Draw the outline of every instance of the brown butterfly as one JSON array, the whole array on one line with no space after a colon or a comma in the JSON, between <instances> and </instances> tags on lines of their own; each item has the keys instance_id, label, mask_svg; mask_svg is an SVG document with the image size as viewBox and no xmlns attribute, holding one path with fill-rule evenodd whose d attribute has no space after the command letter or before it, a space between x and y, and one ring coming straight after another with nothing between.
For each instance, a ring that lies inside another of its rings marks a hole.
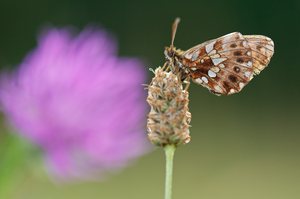
<instances>
[{"instance_id":1,"label":"brown butterfly","mask_svg":"<svg viewBox=\"0 0 300 199\"><path fill-rule=\"evenodd\" d=\"M175 48L173 44L178 24L180 20L178 17L173 24L172 33L172 39L170 47L166 47L165 52L164 52L167 60L166 64L170 65L173 72L180 74L182 79L191 79L196 83L208 88L211 92L217 95L228 95L240 92L245 85L252 79L254 75L257 75L269 64L270 60L274 53L274 42L268 37L260 35L243 35L237 31L203 43L184 51Z\"/></svg>"}]
</instances>

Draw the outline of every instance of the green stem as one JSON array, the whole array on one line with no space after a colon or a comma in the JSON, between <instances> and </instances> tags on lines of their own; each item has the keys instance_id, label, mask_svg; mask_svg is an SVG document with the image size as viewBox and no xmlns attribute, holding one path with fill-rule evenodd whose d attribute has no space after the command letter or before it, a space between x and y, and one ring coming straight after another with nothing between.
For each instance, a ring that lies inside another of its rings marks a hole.
<instances>
[{"instance_id":1,"label":"green stem","mask_svg":"<svg viewBox=\"0 0 300 199\"><path fill-rule=\"evenodd\" d=\"M173 145L168 145L164 147L166 159L166 168L165 185L165 199L171 199L172 197L172 184L173 166L173 159L176 147Z\"/></svg>"},{"instance_id":2,"label":"green stem","mask_svg":"<svg viewBox=\"0 0 300 199\"><path fill-rule=\"evenodd\" d=\"M25 155L26 153L22 144L19 139L14 136L10 135L6 135L4 139L1 144L3 144L6 146L1 146L2 151L1 149L0 170L0 198L11 198L16 188L15 187L18 182L20 179L21 175L20 175L24 168L25 162Z\"/></svg>"}]
</instances>

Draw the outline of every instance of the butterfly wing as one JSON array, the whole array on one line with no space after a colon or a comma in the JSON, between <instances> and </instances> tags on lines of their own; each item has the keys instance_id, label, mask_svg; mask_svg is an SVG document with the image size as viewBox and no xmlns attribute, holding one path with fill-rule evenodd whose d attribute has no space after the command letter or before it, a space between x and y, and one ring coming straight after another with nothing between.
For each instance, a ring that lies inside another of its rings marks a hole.
<instances>
[{"instance_id":1,"label":"butterfly wing","mask_svg":"<svg viewBox=\"0 0 300 199\"><path fill-rule=\"evenodd\" d=\"M237 93L252 79L254 74L257 74L267 66L273 54L274 45L271 39L264 36L252 35L243 36L241 33L235 32L216 39L203 43L192 48L183 53L182 58L182 63L189 71L189 73L194 82L208 88L213 93L219 95L227 95Z\"/></svg>"},{"instance_id":2,"label":"butterfly wing","mask_svg":"<svg viewBox=\"0 0 300 199\"><path fill-rule=\"evenodd\" d=\"M265 36L259 35L244 35L244 38L247 40L252 52L253 61L254 69L255 74L258 74L269 64L270 60L274 53L274 42L269 38Z\"/></svg>"}]
</instances>

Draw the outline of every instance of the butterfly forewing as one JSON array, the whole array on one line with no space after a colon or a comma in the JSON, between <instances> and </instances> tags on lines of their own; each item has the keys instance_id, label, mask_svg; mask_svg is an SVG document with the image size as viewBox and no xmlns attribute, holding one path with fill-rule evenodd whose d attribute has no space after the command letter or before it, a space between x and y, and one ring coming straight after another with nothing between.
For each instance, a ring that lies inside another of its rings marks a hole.
<instances>
[{"instance_id":1,"label":"butterfly forewing","mask_svg":"<svg viewBox=\"0 0 300 199\"><path fill-rule=\"evenodd\" d=\"M208 88L213 93L219 95L227 95L239 92L253 77L254 74L257 74L267 66L273 54L274 45L271 39L264 36L249 35L245 36L237 32L235 32L216 39L203 43L192 48L183 53L182 58L182 63L189 71L189 73L194 82Z\"/></svg>"}]
</instances>

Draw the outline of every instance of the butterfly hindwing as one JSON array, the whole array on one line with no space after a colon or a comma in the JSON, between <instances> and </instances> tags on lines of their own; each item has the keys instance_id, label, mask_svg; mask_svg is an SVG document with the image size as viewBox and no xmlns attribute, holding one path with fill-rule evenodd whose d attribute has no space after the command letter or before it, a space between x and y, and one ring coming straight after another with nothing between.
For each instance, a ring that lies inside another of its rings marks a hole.
<instances>
[{"instance_id":1,"label":"butterfly hindwing","mask_svg":"<svg viewBox=\"0 0 300 199\"><path fill-rule=\"evenodd\" d=\"M194 82L208 88L213 93L219 95L227 95L237 93L252 79L254 74L257 74L267 66L273 53L274 45L272 40L264 36L250 35L244 36L240 33L234 32L216 39L203 43L192 48L183 53L182 58L182 63L189 71L189 73Z\"/></svg>"}]
</instances>

